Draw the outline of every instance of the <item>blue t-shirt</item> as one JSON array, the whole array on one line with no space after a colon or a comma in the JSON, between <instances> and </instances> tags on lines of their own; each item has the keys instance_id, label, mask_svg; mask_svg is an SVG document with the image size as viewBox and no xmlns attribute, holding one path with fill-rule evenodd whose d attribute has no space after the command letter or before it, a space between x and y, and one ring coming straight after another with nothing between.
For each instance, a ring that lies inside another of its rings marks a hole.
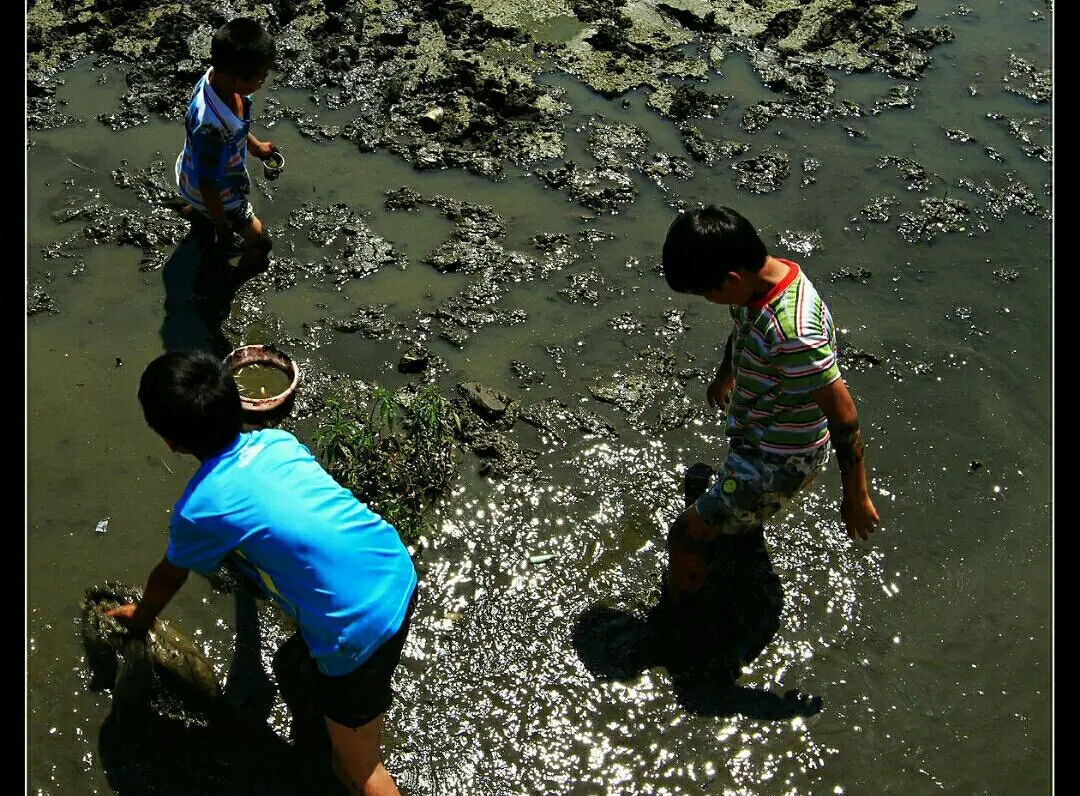
<instances>
[{"instance_id":1,"label":"blue t-shirt","mask_svg":"<svg viewBox=\"0 0 1080 796\"><path fill-rule=\"evenodd\" d=\"M197 208L205 212L206 206L199 187L199 178L210 178L216 182L225 209L229 210L245 206L250 188L250 178L246 168L247 136L251 126L251 96L242 97L242 118L238 118L230 108L216 93L209 82L209 69L199 81L192 94L185 116L185 145L176 162L177 186L183 198Z\"/></svg>"},{"instance_id":2,"label":"blue t-shirt","mask_svg":"<svg viewBox=\"0 0 1080 796\"><path fill-rule=\"evenodd\" d=\"M394 528L334 480L296 436L282 430L266 429L242 433L224 451L202 463L177 503L170 523L167 559L174 565L208 575L214 573L231 552L239 564L297 624L323 674L338 676L352 672L401 627L418 577L408 552Z\"/></svg>"}]
</instances>

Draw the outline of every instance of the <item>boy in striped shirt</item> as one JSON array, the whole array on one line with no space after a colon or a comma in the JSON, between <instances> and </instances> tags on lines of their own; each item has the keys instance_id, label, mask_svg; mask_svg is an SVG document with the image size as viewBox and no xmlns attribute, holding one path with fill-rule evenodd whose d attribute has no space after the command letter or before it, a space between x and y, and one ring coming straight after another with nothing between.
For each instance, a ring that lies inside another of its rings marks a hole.
<instances>
[{"instance_id":1,"label":"boy in striped shirt","mask_svg":"<svg viewBox=\"0 0 1080 796\"><path fill-rule=\"evenodd\" d=\"M842 478L841 518L851 539L868 539L880 519L868 491L863 461L863 444L855 405L838 368L834 327L830 312L808 278L794 262L771 256L751 223L731 208L710 206L680 214L670 226L663 248L662 265L667 284L677 292L701 296L712 303L729 305L734 327L726 342L724 358L706 392L710 406L727 408L728 454L710 487L680 514L669 531L665 600L669 606L694 603L712 574L720 570L718 560L737 538L762 535L762 526L823 469L834 449Z\"/></svg>"},{"instance_id":2,"label":"boy in striped shirt","mask_svg":"<svg viewBox=\"0 0 1080 796\"><path fill-rule=\"evenodd\" d=\"M275 149L270 141L261 141L252 133L251 94L263 86L275 58L275 43L270 34L253 18L235 18L219 28L211 39L211 66L199 81L193 91L185 117L185 145L176 162L176 179L180 196L186 204L180 214L194 222L201 217L209 220L213 227L215 247L226 253L230 252L234 232L243 238L245 244L237 269L265 268L272 243L247 197L251 187L245 159L248 152L261 159L268 158Z\"/></svg>"}]
</instances>

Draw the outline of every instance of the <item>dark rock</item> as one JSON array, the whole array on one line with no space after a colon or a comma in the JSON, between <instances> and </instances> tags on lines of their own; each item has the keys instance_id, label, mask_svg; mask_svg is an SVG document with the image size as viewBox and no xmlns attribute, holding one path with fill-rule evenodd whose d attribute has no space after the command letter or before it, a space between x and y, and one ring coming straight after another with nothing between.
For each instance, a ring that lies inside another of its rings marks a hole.
<instances>
[{"instance_id":1,"label":"dark rock","mask_svg":"<svg viewBox=\"0 0 1080 796\"><path fill-rule=\"evenodd\" d=\"M489 422L497 422L504 421L511 416L517 402L507 394L495 388L476 382L466 382L458 384L457 390L467 400L469 405L480 417Z\"/></svg>"},{"instance_id":2,"label":"dark rock","mask_svg":"<svg viewBox=\"0 0 1080 796\"><path fill-rule=\"evenodd\" d=\"M424 371L428 366L430 359L430 353L421 347L417 346L412 346L404 352L399 362L398 367L399 372L404 373L419 373Z\"/></svg>"}]
</instances>

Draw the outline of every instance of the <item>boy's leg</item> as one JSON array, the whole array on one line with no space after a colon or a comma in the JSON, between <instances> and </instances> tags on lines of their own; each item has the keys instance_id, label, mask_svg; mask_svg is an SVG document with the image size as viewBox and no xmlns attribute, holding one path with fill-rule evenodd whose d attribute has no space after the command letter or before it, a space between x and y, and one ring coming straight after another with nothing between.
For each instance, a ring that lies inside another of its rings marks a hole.
<instances>
[{"instance_id":1,"label":"boy's leg","mask_svg":"<svg viewBox=\"0 0 1080 796\"><path fill-rule=\"evenodd\" d=\"M170 205L179 215L190 223L192 233L199 244L200 254L195 295L199 300L214 303L216 295L223 291L217 283L220 276L229 272L229 259L241 252L236 241L232 239L223 247L217 239L213 223L203 210L181 200L177 200Z\"/></svg>"},{"instance_id":2,"label":"boy's leg","mask_svg":"<svg viewBox=\"0 0 1080 796\"><path fill-rule=\"evenodd\" d=\"M711 487L716 470L711 464L699 462L688 467L684 474L684 506L688 506L696 502L699 497Z\"/></svg>"},{"instance_id":3,"label":"boy's leg","mask_svg":"<svg viewBox=\"0 0 1080 796\"><path fill-rule=\"evenodd\" d=\"M719 532L704 521L695 506L691 505L680 514L669 528L667 541L668 564L663 587L664 602L677 603L685 596L697 592L704 586L708 571L710 549Z\"/></svg>"},{"instance_id":4,"label":"boy's leg","mask_svg":"<svg viewBox=\"0 0 1080 796\"><path fill-rule=\"evenodd\" d=\"M351 796L400 796L397 787L381 761L380 746L380 737L385 715L381 714L368 723L356 728L349 728L327 717L325 721L332 746L332 762L335 774L346 787Z\"/></svg>"},{"instance_id":5,"label":"boy's leg","mask_svg":"<svg viewBox=\"0 0 1080 796\"><path fill-rule=\"evenodd\" d=\"M271 240L261 220L256 215L251 215L246 224L239 226L237 230L244 240L244 250L237 268L245 272L250 271L255 272L264 270L269 264L268 256L272 246Z\"/></svg>"},{"instance_id":6,"label":"boy's leg","mask_svg":"<svg viewBox=\"0 0 1080 796\"><path fill-rule=\"evenodd\" d=\"M738 536L760 527L780 511L796 493L807 486L824 467L829 455L828 445L802 456L772 458L750 452L730 452L710 487L680 514L670 528L668 538L668 566L665 578L665 599L676 602L684 595L696 592L704 585L713 568L712 556L722 549L714 543L720 536ZM690 499L688 482L686 498Z\"/></svg>"},{"instance_id":7,"label":"boy's leg","mask_svg":"<svg viewBox=\"0 0 1080 796\"><path fill-rule=\"evenodd\" d=\"M774 637L778 629L783 596L765 547L762 524L775 515L797 490L807 482L809 474L787 473L787 469L758 459L729 455L715 480L707 465L697 465L687 470L684 487L687 508L674 520L668 535L668 562L657 619L670 671L705 671L737 681L743 665L754 659Z\"/></svg>"},{"instance_id":8,"label":"boy's leg","mask_svg":"<svg viewBox=\"0 0 1080 796\"><path fill-rule=\"evenodd\" d=\"M351 673L336 677L320 674L317 679L317 690L332 748L332 762L334 773L352 796L398 796L399 792L381 760L380 736L386 712L393 700L392 677L399 663L408 632L416 600L414 592L400 628L376 650L372 656Z\"/></svg>"}]
</instances>

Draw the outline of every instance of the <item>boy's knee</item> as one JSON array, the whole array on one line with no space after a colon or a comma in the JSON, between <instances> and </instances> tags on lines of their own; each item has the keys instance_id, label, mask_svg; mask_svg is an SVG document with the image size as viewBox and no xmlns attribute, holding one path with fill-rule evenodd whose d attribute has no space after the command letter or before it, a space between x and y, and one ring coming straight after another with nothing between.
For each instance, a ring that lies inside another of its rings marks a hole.
<instances>
[{"instance_id":1,"label":"boy's knee","mask_svg":"<svg viewBox=\"0 0 1080 796\"><path fill-rule=\"evenodd\" d=\"M248 240L248 247L262 256L267 256L273 247L273 242L271 237L264 227L252 238Z\"/></svg>"},{"instance_id":2,"label":"boy's knee","mask_svg":"<svg viewBox=\"0 0 1080 796\"><path fill-rule=\"evenodd\" d=\"M326 724L334 755L342 766L351 774L360 775L364 780L381 764L380 741L380 734L384 721L384 714L358 727L351 727L341 724L325 716Z\"/></svg>"},{"instance_id":3,"label":"boy's knee","mask_svg":"<svg viewBox=\"0 0 1080 796\"><path fill-rule=\"evenodd\" d=\"M718 531L707 523L698 512L696 506L692 505L682 511L669 528L669 539L690 540L697 542L709 542L715 540L719 535Z\"/></svg>"}]
</instances>

